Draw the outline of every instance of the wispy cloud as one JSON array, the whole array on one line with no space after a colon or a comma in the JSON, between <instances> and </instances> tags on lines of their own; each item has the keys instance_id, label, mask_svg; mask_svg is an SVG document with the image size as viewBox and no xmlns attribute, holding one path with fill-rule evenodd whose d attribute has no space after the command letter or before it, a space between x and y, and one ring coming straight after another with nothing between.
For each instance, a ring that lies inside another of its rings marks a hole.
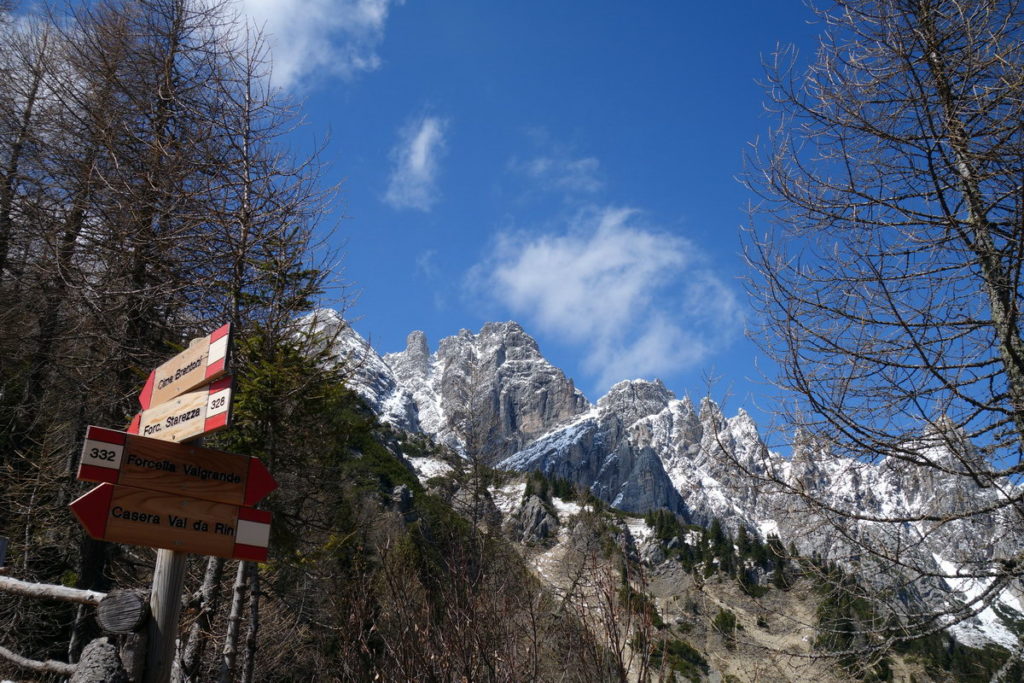
<instances>
[{"instance_id":1,"label":"wispy cloud","mask_svg":"<svg viewBox=\"0 0 1024 683\"><path fill-rule=\"evenodd\" d=\"M574 158L557 154L555 155L543 155L524 160L513 158L509 163L510 168L539 183L541 187L560 190L566 192L587 194L599 191L604 185L600 175L600 161L593 157Z\"/></svg>"},{"instance_id":2,"label":"wispy cloud","mask_svg":"<svg viewBox=\"0 0 1024 683\"><path fill-rule=\"evenodd\" d=\"M242 10L257 26L264 29L270 41L273 59L273 81L275 85L287 88L312 76L332 75L349 80L364 72L373 71L380 67L381 59L377 51L384 37L386 23L392 6L402 4L403 0L239 0Z\"/></svg>"},{"instance_id":3,"label":"wispy cloud","mask_svg":"<svg viewBox=\"0 0 1024 683\"><path fill-rule=\"evenodd\" d=\"M608 207L581 212L558 234L501 233L490 258L473 269L470 282L529 324L585 349L584 370L594 376L601 392L620 379L665 375L701 364L736 335L742 323L736 294L712 271L699 249L690 240L642 224L640 213L632 209Z\"/></svg>"},{"instance_id":4,"label":"wispy cloud","mask_svg":"<svg viewBox=\"0 0 1024 683\"><path fill-rule=\"evenodd\" d=\"M384 200L395 208L410 208L426 212L430 210L438 199L437 180L440 159L445 153L447 121L435 116L421 116L402 128L398 144L393 148L391 155L393 166Z\"/></svg>"},{"instance_id":5,"label":"wispy cloud","mask_svg":"<svg viewBox=\"0 0 1024 683\"><path fill-rule=\"evenodd\" d=\"M437 251L434 249L428 249L418 254L415 260L416 272L429 279L435 278L440 273L437 263Z\"/></svg>"}]
</instances>

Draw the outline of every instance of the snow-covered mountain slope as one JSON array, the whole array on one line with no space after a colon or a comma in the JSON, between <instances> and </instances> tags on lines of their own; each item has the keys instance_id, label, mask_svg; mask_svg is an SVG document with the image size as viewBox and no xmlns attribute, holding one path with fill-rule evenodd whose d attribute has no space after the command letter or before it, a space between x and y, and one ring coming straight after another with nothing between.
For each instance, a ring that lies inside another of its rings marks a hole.
<instances>
[{"instance_id":1,"label":"snow-covered mountain slope","mask_svg":"<svg viewBox=\"0 0 1024 683\"><path fill-rule=\"evenodd\" d=\"M833 455L822 445L808 440L787 459L769 450L747 412L727 418L716 403L705 397L697 407L688 397L678 399L658 381L621 381L593 406L563 373L543 358L535 341L515 322L486 324L476 335L466 330L442 340L432 354L422 331L409 334L406 350L380 357L340 318L323 315L319 324L336 335L335 348L352 363L352 383L383 419L402 429L423 432L458 452L510 470L536 470L581 484L612 505L635 513L664 506L703 526L716 517L732 530L742 526L763 536L773 533L795 543L806 556L813 553L842 562L861 562L850 538L861 538L934 573L934 577L914 584L917 595L932 604L969 603L984 592L990 579L963 579L980 560L1015 556L1024 545L1019 516L1000 509L965 520L945 520L966 502L995 501L999 492L932 470L907 470L898 460L870 464ZM999 609L1020 615L1022 586L1012 585L1001 591L996 606L954 628L964 641L1010 643L1015 637L995 614ZM838 514L825 516L793 491L820 498ZM923 438L919 448L932 461L944 458L942 447ZM917 518L901 526L874 522L895 517ZM881 584L894 578L884 576L887 567L868 572Z\"/></svg>"},{"instance_id":2,"label":"snow-covered mountain slope","mask_svg":"<svg viewBox=\"0 0 1024 683\"><path fill-rule=\"evenodd\" d=\"M629 427L639 419L662 408L672 396L660 383L626 381L618 384L589 411L543 435L525 448L501 461L498 467L516 470L536 470L581 484L589 488L599 497L624 510L638 512L664 507L685 515L683 501L666 473L658 453L647 445L633 442L629 437Z\"/></svg>"},{"instance_id":3,"label":"snow-covered mountain slope","mask_svg":"<svg viewBox=\"0 0 1024 683\"><path fill-rule=\"evenodd\" d=\"M320 309L303 319L300 324L326 343L331 345L334 356L344 364L349 386L361 396L381 420L406 431L421 432L417 404L409 390L400 384L395 374L366 340L361 337L337 312L329 309Z\"/></svg>"}]
</instances>

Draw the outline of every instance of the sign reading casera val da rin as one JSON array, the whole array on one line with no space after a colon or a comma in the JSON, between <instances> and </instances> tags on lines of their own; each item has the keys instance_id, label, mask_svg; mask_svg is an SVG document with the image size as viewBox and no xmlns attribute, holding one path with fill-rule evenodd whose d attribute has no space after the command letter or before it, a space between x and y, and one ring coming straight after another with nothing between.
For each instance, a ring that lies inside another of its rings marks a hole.
<instances>
[{"instance_id":1,"label":"sign reading casera val da rin","mask_svg":"<svg viewBox=\"0 0 1024 683\"><path fill-rule=\"evenodd\" d=\"M197 387L208 384L226 374L230 336L230 324L225 324L207 336L194 340L189 347L151 372L143 389L139 396L139 402L144 410L163 404L169 400Z\"/></svg>"},{"instance_id":2,"label":"sign reading casera val da rin","mask_svg":"<svg viewBox=\"0 0 1024 683\"><path fill-rule=\"evenodd\" d=\"M81 496L70 504L71 509L89 535L98 540L153 547L240 560L266 561L270 529L271 513L267 511L125 486L103 483Z\"/></svg>"},{"instance_id":3,"label":"sign reading casera val da rin","mask_svg":"<svg viewBox=\"0 0 1024 683\"><path fill-rule=\"evenodd\" d=\"M210 434L228 426L230 413L232 385L232 379L229 375L205 387L178 396L144 411L136 415L128 429L129 433L162 440L182 442Z\"/></svg>"},{"instance_id":4,"label":"sign reading casera val da rin","mask_svg":"<svg viewBox=\"0 0 1024 683\"><path fill-rule=\"evenodd\" d=\"M254 505L278 486L259 458L144 437L93 426L87 431L77 478L82 481L105 482L177 494L219 502L248 506Z\"/></svg>"}]
</instances>

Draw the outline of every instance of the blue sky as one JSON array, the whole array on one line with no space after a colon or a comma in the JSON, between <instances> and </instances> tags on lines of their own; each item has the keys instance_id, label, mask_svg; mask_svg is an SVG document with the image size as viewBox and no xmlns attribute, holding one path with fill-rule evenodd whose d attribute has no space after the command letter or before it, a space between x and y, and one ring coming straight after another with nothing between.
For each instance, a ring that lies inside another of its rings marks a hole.
<instances>
[{"instance_id":1,"label":"blue sky","mask_svg":"<svg viewBox=\"0 0 1024 683\"><path fill-rule=\"evenodd\" d=\"M302 99L307 126L294 133L297 146L328 137L322 160L330 165L326 182L342 181L335 239L344 252L344 275L361 293L348 315L381 353L402 349L410 330L425 330L432 345L465 327L476 332L485 321L516 319L538 340L543 354L569 374L593 402L619 379L659 376L678 395L702 396L709 374L721 378L711 391L731 413L742 405L763 422L757 351L743 336L751 314L740 279L745 273L739 233L751 195L737 180L746 146L770 126L762 108L761 61L780 43L795 43L810 54L818 28L800 0L765 2L526 2L342 0L244 0L245 10L271 34L277 86Z\"/></svg>"}]
</instances>

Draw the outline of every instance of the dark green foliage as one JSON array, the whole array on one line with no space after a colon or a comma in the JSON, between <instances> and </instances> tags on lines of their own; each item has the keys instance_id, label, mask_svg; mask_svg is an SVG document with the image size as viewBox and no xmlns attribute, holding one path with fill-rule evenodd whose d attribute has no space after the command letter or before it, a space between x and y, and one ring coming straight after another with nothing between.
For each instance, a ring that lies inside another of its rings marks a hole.
<instances>
[{"instance_id":1,"label":"dark green foliage","mask_svg":"<svg viewBox=\"0 0 1024 683\"><path fill-rule=\"evenodd\" d=\"M735 615L732 611L722 608L716 615L712 623L713 629L723 636L727 648L731 649L735 647L735 633L737 626L737 621Z\"/></svg>"},{"instance_id":2,"label":"dark green foliage","mask_svg":"<svg viewBox=\"0 0 1024 683\"><path fill-rule=\"evenodd\" d=\"M663 508L645 513L645 524L654 530L655 536L665 544L672 542L674 547L665 549L667 557L674 558L691 574L700 567L703 578L710 578L720 573L737 580L742 590L751 597L763 597L769 588L757 582L758 569L771 575L773 587L787 590L793 581L788 570L788 556L780 539L774 534L769 535L767 545L745 527L739 527L734 539L716 517L707 528L682 523L677 516ZM686 542L691 538L691 532L697 533L697 545Z\"/></svg>"},{"instance_id":3,"label":"dark green foliage","mask_svg":"<svg viewBox=\"0 0 1024 683\"><path fill-rule=\"evenodd\" d=\"M665 624L660 615L652 599L646 593L638 591L626 583L619 588L619 601L631 612L638 615L647 620L651 625L660 630L665 628Z\"/></svg>"},{"instance_id":4,"label":"dark green foliage","mask_svg":"<svg viewBox=\"0 0 1024 683\"><path fill-rule=\"evenodd\" d=\"M685 535L684 527L681 521L675 514L665 508L660 508L646 513L644 519L647 526L653 529L656 537L663 541L668 541L676 537L682 539Z\"/></svg>"},{"instance_id":5,"label":"dark green foliage","mask_svg":"<svg viewBox=\"0 0 1024 683\"><path fill-rule=\"evenodd\" d=\"M552 497L561 499L565 501L576 501L578 497L578 486L571 481L557 477L549 477L538 471L532 471L527 474L526 487L524 493L524 499L535 495L546 503L552 503Z\"/></svg>"},{"instance_id":6,"label":"dark green foliage","mask_svg":"<svg viewBox=\"0 0 1024 683\"><path fill-rule=\"evenodd\" d=\"M763 596L768 593L769 587L757 584L752 577L752 572L745 569L739 572L738 579L740 586L744 593L752 597L758 598Z\"/></svg>"},{"instance_id":7,"label":"dark green foliage","mask_svg":"<svg viewBox=\"0 0 1024 683\"><path fill-rule=\"evenodd\" d=\"M931 676L941 679L948 675L953 681L968 683L986 683L991 680L993 674L1003 666L1009 654L1005 649L994 645L989 645L983 648L974 648L964 645L946 633L934 633L924 637L897 642L896 651L920 662ZM1012 665L1001 680L1008 681L1024 680L1024 666L1019 660Z\"/></svg>"},{"instance_id":8,"label":"dark green foliage","mask_svg":"<svg viewBox=\"0 0 1024 683\"><path fill-rule=\"evenodd\" d=\"M836 565L830 564L820 567L821 571L816 589L821 597L817 610L818 635L815 641L816 649L837 653L839 664L863 680L870 681L885 681L889 673L890 665L887 656L881 655L867 662L859 651L878 642L877 632L884 623L883 617L876 612L874 603L867 599L857 581Z\"/></svg>"},{"instance_id":9,"label":"dark green foliage","mask_svg":"<svg viewBox=\"0 0 1024 683\"><path fill-rule=\"evenodd\" d=\"M745 526L740 525L737 531L735 542L736 552L741 558L745 558L749 555L751 548L751 542Z\"/></svg>"},{"instance_id":10,"label":"dark green foliage","mask_svg":"<svg viewBox=\"0 0 1024 683\"><path fill-rule=\"evenodd\" d=\"M332 383L332 372L320 369L303 384L311 403L292 406L289 417L303 424L307 408L320 417L292 436L302 440L279 441L275 473L283 487L270 498L276 521L271 563L264 570L268 595L261 611L267 621L291 624L286 641L265 640L261 648L266 680L427 680L484 679L494 676L523 680L536 675L556 679L567 670L597 680L607 678L606 659L590 634L551 603L516 552L501 537L484 533L438 496L427 494L396 455L404 448L390 429L379 424L359 397L343 385ZM277 406L259 399L263 387L289 385L286 378L305 374L291 371L305 362L301 355L283 353L251 375L252 394L244 404L236 446L257 426L276 417ZM393 488L404 484L412 494L410 509L401 510ZM576 646L598 654L583 662L571 657Z\"/></svg>"},{"instance_id":11,"label":"dark green foliage","mask_svg":"<svg viewBox=\"0 0 1024 683\"><path fill-rule=\"evenodd\" d=\"M532 471L527 474L526 484L523 496L524 501L532 496L536 496L542 501L549 504L551 503L551 483L540 471Z\"/></svg>"},{"instance_id":12,"label":"dark green foliage","mask_svg":"<svg viewBox=\"0 0 1024 683\"><path fill-rule=\"evenodd\" d=\"M396 434L397 441L401 449L402 454L408 458L414 458L434 456L443 456L443 450L434 444L430 438L424 434L403 433Z\"/></svg>"},{"instance_id":13,"label":"dark green foliage","mask_svg":"<svg viewBox=\"0 0 1024 683\"><path fill-rule=\"evenodd\" d=\"M577 500L577 485L571 481L557 477L551 477L551 491L553 496L562 500L569 502Z\"/></svg>"},{"instance_id":14,"label":"dark green foliage","mask_svg":"<svg viewBox=\"0 0 1024 683\"><path fill-rule=\"evenodd\" d=\"M774 568L772 582L775 587L786 591L790 587L791 582L786 572L788 558L782 542L776 534L769 534L767 548L767 556Z\"/></svg>"},{"instance_id":15,"label":"dark green foliage","mask_svg":"<svg viewBox=\"0 0 1024 683\"><path fill-rule=\"evenodd\" d=\"M686 641L679 639L665 639L656 643L650 655L650 665L653 672L664 671L675 672L692 681L700 681L709 674L710 668L707 661L700 653Z\"/></svg>"}]
</instances>

